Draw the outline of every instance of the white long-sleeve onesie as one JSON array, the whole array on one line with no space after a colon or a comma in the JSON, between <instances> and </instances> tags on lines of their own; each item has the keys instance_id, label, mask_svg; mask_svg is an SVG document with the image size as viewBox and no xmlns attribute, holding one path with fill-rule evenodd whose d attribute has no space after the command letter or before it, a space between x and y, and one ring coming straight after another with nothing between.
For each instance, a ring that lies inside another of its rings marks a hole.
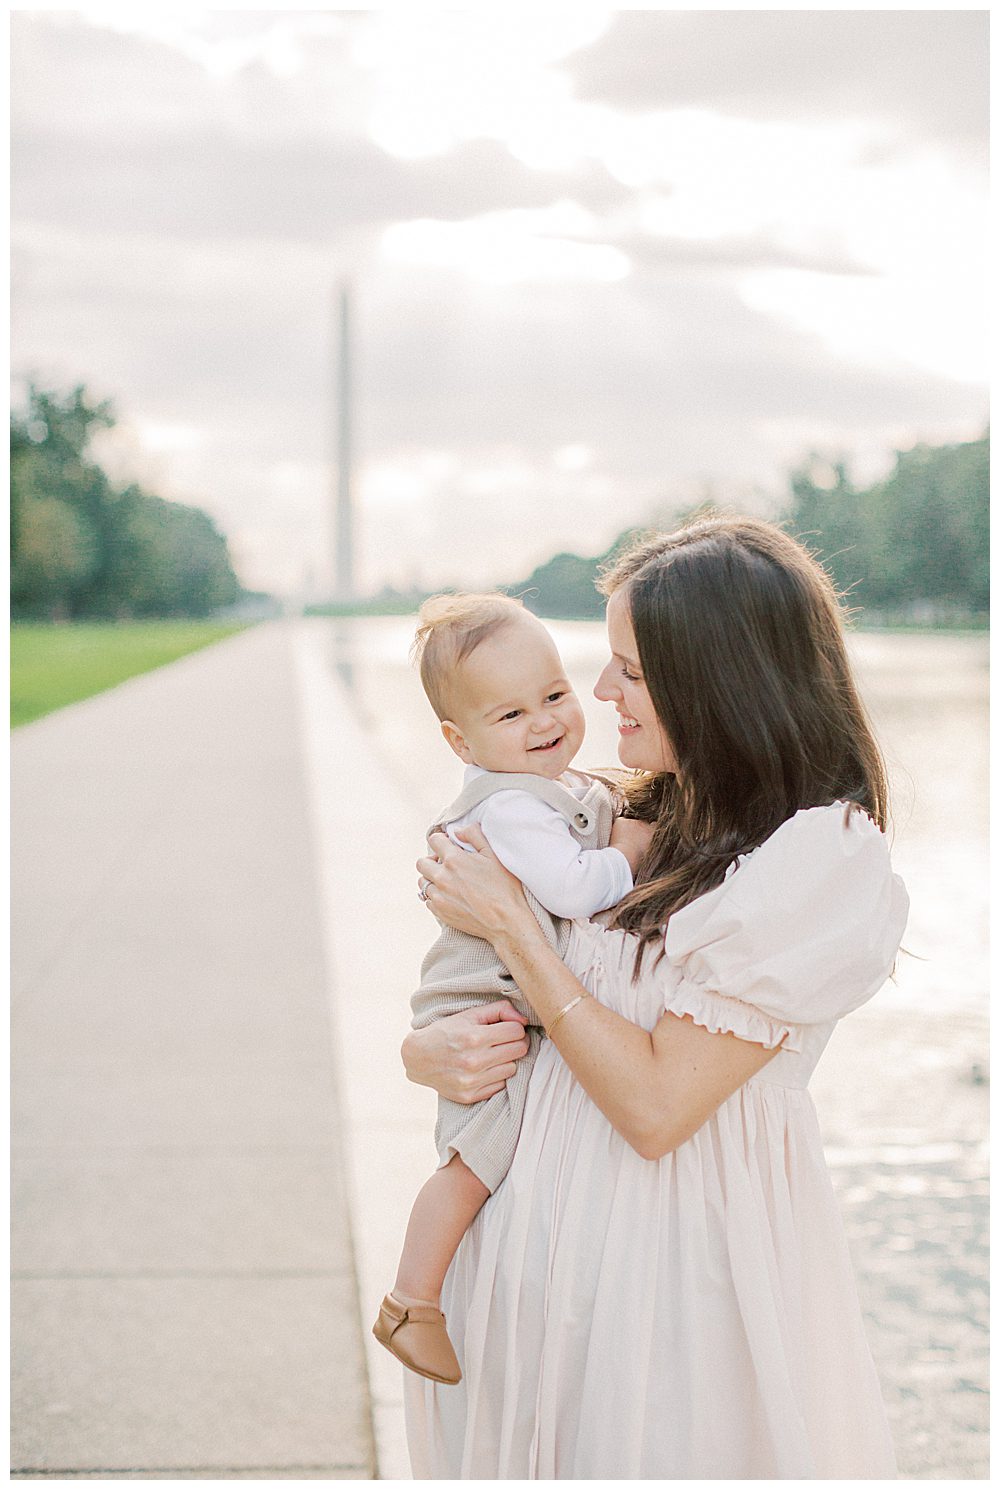
<instances>
[{"instance_id":1,"label":"white long-sleeve onesie","mask_svg":"<svg viewBox=\"0 0 1000 1490\"><path fill-rule=\"evenodd\" d=\"M614 905L633 888L633 874L625 855L615 848L582 849L559 812L524 790L498 791L446 828L448 835L458 844L457 831L477 823L500 862L522 882L551 915L568 919L589 917ZM591 779L568 770L557 780L580 800L592 785ZM487 773L476 765L466 766L463 786Z\"/></svg>"}]
</instances>

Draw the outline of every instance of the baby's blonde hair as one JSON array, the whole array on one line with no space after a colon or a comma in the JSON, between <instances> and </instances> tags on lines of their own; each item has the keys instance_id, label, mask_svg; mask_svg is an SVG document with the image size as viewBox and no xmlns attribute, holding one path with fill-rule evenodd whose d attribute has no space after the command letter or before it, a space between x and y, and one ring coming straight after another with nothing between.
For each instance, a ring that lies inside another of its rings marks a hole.
<instances>
[{"instance_id":1,"label":"baby's blonde hair","mask_svg":"<svg viewBox=\"0 0 1000 1490\"><path fill-rule=\"evenodd\" d=\"M418 662L422 685L438 718L444 720L450 718L453 701L448 695L457 669L480 644L499 630L527 613L521 601L499 593L451 593L432 596L422 605L418 614L418 626L411 652L412 661Z\"/></svg>"}]
</instances>

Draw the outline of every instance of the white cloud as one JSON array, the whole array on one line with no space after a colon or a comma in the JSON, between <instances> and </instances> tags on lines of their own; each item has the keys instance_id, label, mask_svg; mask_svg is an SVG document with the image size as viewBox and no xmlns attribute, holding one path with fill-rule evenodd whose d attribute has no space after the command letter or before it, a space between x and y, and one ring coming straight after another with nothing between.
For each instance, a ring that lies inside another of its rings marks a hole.
<instances>
[{"instance_id":1,"label":"white cloud","mask_svg":"<svg viewBox=\"0 0 1000 1490\"><path fill-rule=\"evenodd\" d=\"M374 138L387 149L408 160L447 151L470 139L481 138L506 142L523 131L537 140L552 122L553 97L566 96L566 85L550 65L595 39L608 25L609 11L582 4L571 9L525 11L517 9L377 12L355 41L355 58L370 69L376 81L368 123ZM547 163L536 157L530 164L544 168Z\"/></svg>"},{"instance_id":2,"label":"white cloud","mask_svg":"<svg viewBox=\"0 0 1000 1490\"><path fill-rule=\"evenodd\" d=\"M278 77L289 77L306 66L306 47L315 40L348 36L358 15L324 11L271 12L261 11L227 11L129 5L85 8L79 14L91 25L125 35L145 38L171 48L195 62L211 77L227 79L258 62L263 63Z\"/></svg>"},{"instance_id":3,"label":"white cloud","mask_svg":"<svg viewBox=\"0 0 1000 1490\"><path fill-rule=\"evenodd\" d=\"M553 463L557 470L570 473L584 471L594 463L595 453L589 445L579 443L563 446L553 452Z\"/></svg>"},{"instance_id":4,"label":"white cloud","mask_svg":"<svg viewBox=\"0 0 1000 1490\"><path fill-rule=\"evenodd\" d=\"M566 62L580 97L634 112L699 107L735 118L779 121L821 119L842 123L860 120L890 126L901 140L913 135L962 142L981 159L987 132L988 18L987 10L860 10L619 11L609 32Z\"/></svg>"},{"instance_id":5,"label":"white cloud","mask_svg":"<svg viewBox=\"0 0 1000 1490\"><path fill-rule=\"evenodd\" d=\"M970 384L984 384L989 376L986 327L975 324L969 314L969 296L961 283L934 274L897 276L888 282L870 279L829 281L795 269L770 269L746 277L742 283L742 296L749 307L791 322L806 330L818 332L832 352L842 360L871 367L910 366Z\"/></svg>"},{"instance_id":6,"label":"white cloud","mask_svg":"<svg viewBox=\"0 0 1000 1490\"><path fill-rule=\"evenodd\" d=\"M467 222L451 224L428 219L394 224L383 233L380 253L387 263L456 269L488 284L507 285L529 281L563 283L621 280L630 273L630 259L617 248L604 243L591 243L563 237L552 231L539 237L533 223L525 223L525 213L490 213Z\"/></svg>"}]
</instances>

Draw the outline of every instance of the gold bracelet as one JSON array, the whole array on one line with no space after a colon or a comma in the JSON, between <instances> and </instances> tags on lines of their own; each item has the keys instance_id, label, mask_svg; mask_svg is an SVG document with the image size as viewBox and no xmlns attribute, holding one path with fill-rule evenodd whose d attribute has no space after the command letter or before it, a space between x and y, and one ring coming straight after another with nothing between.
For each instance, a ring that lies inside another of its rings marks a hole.
<instances>
[{"instance_id":1,"label":"gold bracelet","mask_svg":"<svg viewBox=\"0 0 1000 1490\"><path fill-rule=\"evenodd\" d=\"M587 997L592 996L586 991L572 998L557 1014L552 1022L548 1027L546 1031L547 1035L551 1038L552 1033L561 1019L577 1005Z\"/></svg>"}]
</instances>

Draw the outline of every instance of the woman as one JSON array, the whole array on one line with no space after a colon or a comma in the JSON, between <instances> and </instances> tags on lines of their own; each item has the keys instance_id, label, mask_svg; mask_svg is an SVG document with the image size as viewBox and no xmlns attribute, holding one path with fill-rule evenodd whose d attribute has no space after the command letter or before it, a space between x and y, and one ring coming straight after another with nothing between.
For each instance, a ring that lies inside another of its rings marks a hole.
<instances>
[{"instance_id":1,"label":"woman","mask_svg":"<svg viewBox=\"0 0 1000 1490\"><path fill-rule=\"evenodd\" d=\"M458 1388L407 1378L408 1432L416 1476L449 1478L885 1478L895 1474L894 1457L807 1081L838 1019L873 995L892 969L907 911L906 893L888 864L885 771L849 671L836 597L825 574L799 545L768 523L713 518L637 547L605 578L611 658L594 691L620 714L620 761L634 770L633 810L653 825L638 883L605 926L575 922L565 966L548 948L519 889L473 828L468 855L437 834L419 866L430 905L440 920L490 940L546 1026L513 1166L466 1236L449 1274L442 1303L466 1373ZM403 1051L410 1075L455 1096L456 1045L490 1046L492 1029L459 1015L408 1037ZM511 1069L509 1061L486 1072L492 1085Z\"/></svg>"}]
</instances>

